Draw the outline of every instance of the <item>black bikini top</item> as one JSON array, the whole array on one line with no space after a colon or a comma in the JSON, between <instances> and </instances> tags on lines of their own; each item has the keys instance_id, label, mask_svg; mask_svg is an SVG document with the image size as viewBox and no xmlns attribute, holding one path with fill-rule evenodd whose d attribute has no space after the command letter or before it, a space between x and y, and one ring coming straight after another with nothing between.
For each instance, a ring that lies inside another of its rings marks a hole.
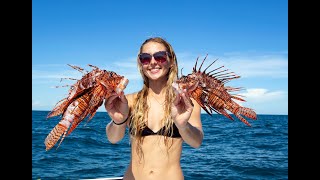
<instances>
[{"instance_id":1,"label":"black bikini top","mask_svg":"<svg viewBox=\"0 0 320 180\"><path fill-rule=\"evenodd\" d=\"M142 131L142 136L157 135L161 135L170 137L171 131L172 133L172 128L169 129L169 131L168 135L164 135L165 130L165 126L161 128L161 129L156 132L153 132L147 125ZM173 133L171 137L174 138L180 138L181 136L178 129L174 123L173 124ZM130 125L129 132L130 132L130 134L132 129Z\"/></svg>"}]
</instances>

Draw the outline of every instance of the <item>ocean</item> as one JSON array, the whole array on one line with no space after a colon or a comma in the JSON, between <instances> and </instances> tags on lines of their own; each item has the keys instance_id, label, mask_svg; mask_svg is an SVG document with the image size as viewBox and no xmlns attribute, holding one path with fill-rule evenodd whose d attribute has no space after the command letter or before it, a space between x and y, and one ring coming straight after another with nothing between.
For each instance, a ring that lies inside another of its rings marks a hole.
<instances>
[{"instance_id":1,"label":"ocean","mask_svg":"<svg viewBox=\"0 0 320 180\"><path fill-rule=\"evenodd\" d=\"M279 180L288 179L288 115L259 115L257 120L248 119L251 127L247 126L239 120L232 121L221 115L214 114L212 117L207 114L202 114L201 117L203 126L204 136L203 142L200 147L195 149L184 143L181 161L182 169L186 180L210 180L215 179L228 180L233 179L237 180L264 179L270 180L275 179ZM58 143L49 151L45 150L44 140L56 124L60 121L61 117L45 118L50 111L32 111L32 179L38 180L57 179L61 180L70 179L68 180L114 177L124 176L123 175L130 161L130 151L129 136L127 132L124 139L116 144L109 143L106 137L105 126L110 120L106 112L97 112L93 119L87 123L86 119L68 136L64 140L58 149L56 149Z\"/></svg>"}]
</instances>

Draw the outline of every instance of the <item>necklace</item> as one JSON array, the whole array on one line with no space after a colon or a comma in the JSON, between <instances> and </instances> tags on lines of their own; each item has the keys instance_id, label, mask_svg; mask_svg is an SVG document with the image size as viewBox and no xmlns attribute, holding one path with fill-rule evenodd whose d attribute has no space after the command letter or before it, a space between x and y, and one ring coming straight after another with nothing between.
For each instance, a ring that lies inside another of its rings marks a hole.
<instances>
[{"instance_id":1,"label":"necklace","mask_svg":"<svg viewBox=\"0 0 320 180\"><path fill-rule=\"evenodd\" d=\"M164 100L162 103L159 102L155 96L151 93L150 93L152 97L156 100L159 105L163 106L165 102Z\"/></svg>"}]
</instances>

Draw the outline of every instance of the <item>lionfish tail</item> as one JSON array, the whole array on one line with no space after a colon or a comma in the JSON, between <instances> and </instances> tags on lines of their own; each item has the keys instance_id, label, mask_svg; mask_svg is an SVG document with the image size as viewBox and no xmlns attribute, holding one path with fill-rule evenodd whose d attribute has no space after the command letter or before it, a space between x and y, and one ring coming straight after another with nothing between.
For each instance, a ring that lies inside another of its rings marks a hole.
<instances>
[{"instance_id":1,"label":"lionfish tail","mask_svg":"<svg viewBox=\"0 0 320 180\"><path fill-rule=\"evenodd\" d=\"M68 129L68 126L64 125L66 124L58 123L52 130L48 135L45 140L44 143L46 147L46 151L50 150L53 146L57 143L61 136L63 136L63 137L60 142L59 146L56 148L58 148L63 140L66 133Z\"/></svg>"}]
</instances>

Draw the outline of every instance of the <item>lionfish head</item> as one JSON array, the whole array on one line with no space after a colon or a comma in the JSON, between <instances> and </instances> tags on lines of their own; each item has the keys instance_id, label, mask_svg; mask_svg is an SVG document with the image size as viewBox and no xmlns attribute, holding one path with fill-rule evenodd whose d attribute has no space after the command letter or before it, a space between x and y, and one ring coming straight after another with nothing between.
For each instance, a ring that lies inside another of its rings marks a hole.
<instances>
[{"instance_id":1,"label":"lionfish head","mask_svg":"<svg viewBox=\"0 0 320 180\"><path fill-rule=\"evenodd\" d=\"M198 85L198 81L195 77L194 74L190 74L186 76L184 76L184 75L179 78L176 82L178 85L180 89L185 89L190 92L190 91L194 90L197 85Z\"/></svg>"},{"instance_id":2,"label":"lionfish head","mask_svg":"<svg viewBox=\"0 0 320 180\"><path fill-rule=\"evenodd\" d=\"M119 75L112 71L107 71L105 69L99 78L99 82L108 89L112 89L116 91L118 94L125 89L129 81L128 80L128 79L123 76Z\"/></svg>"}]
</instances>

